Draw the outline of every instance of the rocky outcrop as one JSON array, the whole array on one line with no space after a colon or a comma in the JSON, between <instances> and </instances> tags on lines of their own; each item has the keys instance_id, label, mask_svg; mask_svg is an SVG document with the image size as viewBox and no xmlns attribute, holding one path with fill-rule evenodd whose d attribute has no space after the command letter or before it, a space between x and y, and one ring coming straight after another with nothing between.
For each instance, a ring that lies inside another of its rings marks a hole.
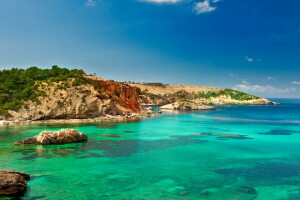
<instances>
[{"instance_id":1,"label":"rocky outcrop","mask_svg":"<svg viewBox=\"0 0 300 200\"><path fill-rule=\"evenodd\" d=\"M63 130L55 131L44 131L39 134L39 135L29 138L13 143L13 145L18 145L37 144L47 145L54 144L60 144L71 143L86 142L88 138L86 134L81 133L74 129L61 129Z\"/></svg>"},{"instance_id":2,"label":"rocky outcrop","mask_svg":"<svg viewBox=\"0 0 300 200\"><path fill-rule=\"evenodd\" d=\"M19 197L25 194L25 193L27 189L27 182L30 178L30 175L27 174L22 172L16 172L18 171L3 169L5 170L0 170L0 196L8 196Z\"/></svg>"},{"instance_id":3,"label":"rocky outcrop","mask_svg":"<svg viewBox=\"0 0 300 200\"><path fill-rule=\"evenodd\" d=\"M112 99L111 100L115 103L116 107L122 107L117 110L119 114L128 114L132 112L135 113L139 113L144 110L143 109L139 102L138 95L136 89L126 84L119 83L107 81L103 81L98 83L102 85L104 91L110 95L111 95Z\"/></svg>"},{"instance_id":4,"label":"rocky outcrop","mask_svg":"<svg viewBox=\"0 0 300 200\"><path fill-rule=\"evenodd\" d=\"M230 89L204 86L182 85L167 85L159 86L158 84L154 85L148 84L134 84L130 84L130 85L140 90L139 100L142 105L149 106L147 105L156 106L160 106L173 103L177 101L185 100L189 101L190 100L205 105L262 105L272 105L277 104L266 99L255 96L238 91Z\"/></svg>"},{"instance_id":5,"label":"rocky outcrop","mask_svg":"<svg viewBox=\"0 0 300 200\"><path fill-rule=\"evenodd\" d=\"M102 117L108 115L120 115L124 116L130 114L141 114L146 111L144 110L139 101L136 88L132 87L127 84L110 81L105 80L92 75L85 75L86 83L78 86L72 86L74 79L68 79L67 81L55 83L56 82L49 83L45 82L40 84L40 91L44 92L44 95L38 97L38 101L27 101L21 109L17 111L10 110L8 115L4 116L0 116L0 120L13 121L39 120L58 119L84 119Z\"/></svg>"},{"instance_id":6,"label":"rocky outcrop","mask_svg":"<svg viewBox=\"0 0 300 200\"><path fill-rule=\"evenodd\" d=\"M230 97L230 96L223 95L218 97L207 99L201 98L203 99L199 99L196 101L203 104L220 105L275 105L279 103L272 102L266 99L262 98L247 100L238 100Z\"/></svg>"},{"instance_id":7,"label":"rocky outcrop","mask_svg":"<svg viewBox=\"0 0 300 200\"><path fill-rule=\"evenodd\" d=\"M212 106L209 106L201 104L191 101L180 101L172 104L168 104L160 107L160 109L178 110L210 110L215 110L217 109Z\"/></svg>"}]
</instances>

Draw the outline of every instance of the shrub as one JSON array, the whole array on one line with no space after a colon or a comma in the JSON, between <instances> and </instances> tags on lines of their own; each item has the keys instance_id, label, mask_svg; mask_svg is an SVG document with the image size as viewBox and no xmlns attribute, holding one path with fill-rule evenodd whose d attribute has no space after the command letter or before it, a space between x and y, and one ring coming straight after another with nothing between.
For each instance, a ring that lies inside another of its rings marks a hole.
<instances>
[{"instance_id":1,"label":"shrub","mask_svg":"<svg viewBox=\"0 0 300 200\"><path fill-rule=\"evenodd\" d=\"M157 87L161 87L165 88L168 84L164 84L159 82L148 82L150 83L144 82L143 85L145 85Z\"/></svg>"},{"instance_id":2,"label":"shrub","mask_svg":"<svg viewBox=\"0 0 300 200\"><path fill-rule=\"evenodd\" d=\"M224 90L216 91L218 92L210 91L205 93L203 92L199 92L198 94L198 98L205 98L207 99L211 98L215 98L223 95L225 96L229 96L233 99L243 101L257 99L259 99L259 97L242 92L230 89L222 89Z\"/></svg>"},{"instance_id":3,"label":"shrub","mask_svg":"<svg viewBox=\"0 0 300 200\"><path fill-rule=\"evenodd\" d=\"M42 82L46 82L49 86L53 85L53 82L57 82L64 81L70 78L80 79L80 84L84 84L84 79L83 77L84 71L75 69L74 70L70 70L66 68L60 68L56 65L49 69L40 69L36 67L31 67L27 69L21 69L13 68L9 70L1 70L0 73L0 109L1 113L5 113L5 111L12 110L17 111L21 108L25 101L30 100L39 103L38 97L42 96L46 96L45 91L39 89L39 86L43 87ZM66 88L62 86L58 86L60 90Z\"/></svg>"}]
</instances>

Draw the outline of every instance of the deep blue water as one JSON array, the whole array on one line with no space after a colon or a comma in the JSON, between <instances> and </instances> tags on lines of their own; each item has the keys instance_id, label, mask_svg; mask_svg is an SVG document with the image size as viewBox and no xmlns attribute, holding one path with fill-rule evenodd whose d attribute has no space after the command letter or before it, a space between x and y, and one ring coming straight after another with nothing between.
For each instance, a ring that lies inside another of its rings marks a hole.
<instances>
[{"instance_id":1,"label":"deep blue water","mask_svg":"<svg viewBox=\"0 0 300 200\"><path fill-rule=\"evenodd\" d=\"M107 199L158 200L162 199L181 200L189 199L218 200L295 200L300 198L300 99L273 99L283 105L255 106L220 106L218 111L166 112L157 117L126 123L112 123L41 125L35 125L0 127L0 168L8 168L26 172L34 176L29 182L29 189L23 199ZM88 135L89 139L88 143L47 146L34 145L28 146L12 146L11 143L37 134L44 130L57 130L63 128L74 128ZM113 134L121 137L108 137L102 134Z\"/></svg>"}]
</instances>

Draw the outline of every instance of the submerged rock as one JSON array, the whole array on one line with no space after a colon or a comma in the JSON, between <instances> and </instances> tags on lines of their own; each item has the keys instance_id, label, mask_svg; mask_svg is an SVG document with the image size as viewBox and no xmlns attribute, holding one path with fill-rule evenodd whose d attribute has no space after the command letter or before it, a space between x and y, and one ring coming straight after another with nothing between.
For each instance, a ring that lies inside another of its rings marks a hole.
<instances>
[{"instance_id":1,"label":"submerged rock","mask_svg":"<svg viewBox=\"0 0 300 200\"><path fill-rule=\"evenodd\" d=\"M186 190L185 190L181 192L180 193L181 196L188 195L188 191Z\"/></svg>"},{"instance_id":2,"label":"submerged rock","mask_svg":"<svg viewBox=\"0 0 300 200\"><path fill-rule=\"evenodd\" d=\"M233 133L229 133L213 132L204 132L206 133L199 134L195 134L193 135L203 136L201 137L212 136L216 136L219 140L236 139L243 140L248 139L252 139L252 138L245 135L242 135Z\"/></svg>"},{"instance_id":3,"label":"submerged rock","mask_svg":"<svg viewBox=\"0 0 300 200\"><path fill-rule=\"evenodd\" d=\"M271 130L267 132L258 133L258 134L265 135L292 135L294 133L300 133L300 131L287 130L273 129L275 130Z\"/></svg>"},{"instance_id":4,"label":"submerged rock","mask_svg":"<svg viewBox=\"0 0 300 200\"><path fill-rule=\"evenodd\" d=\"M0 196L9 196L18 197L24 195L27 189L27 182L30 178L30 175L22 172L18 172L13 170L3 169L4 170L0 170Z\"/></svg>"},{"instance_id":5,"label":"submerged rock","mask_svg":"<svg viewBox=\"0 0 300 200\"><path fill-rule=\"evenodd\" d=\"M202 195L209 195L211 193L209 191L205 190L201 190L200 193Z\"/></svg>"},{"instance_id":6,"label":"submerged rock","mask_svg":"<svg viewBox=\"0 0 300 200\"><path fill-rule=\"evenodd\" d=\"M107 134L103 134L101 135L105 137L117 138L124 137L120 135Z\"/></svg>"},{"instance_id":7,"label":"submerged rock","mask_svg":"<svg viewBox=\"0 0 300 200\"><path fill-rule=\"evenodd\" d=\"M44 131L39 134L39 135L29 138L13 143L13 145L17 145L36 144L44 144L42 145L57 144L73 143L82 142L86 142L88 138L86 134L81 133L74 129L61 129L63 130L55 131Z\"/></svg>"},{"instance_id":8,"label":"submerged rock","mask_svg":"<svg viewBox=\"0 0 300 200\"><path fill-rule=\"evenodd\" d=\"M239 186L236 190L236 191L246 194L257 194L256 188L255 190L254 188L247 186Z\"/></svg>"}]
</instances>

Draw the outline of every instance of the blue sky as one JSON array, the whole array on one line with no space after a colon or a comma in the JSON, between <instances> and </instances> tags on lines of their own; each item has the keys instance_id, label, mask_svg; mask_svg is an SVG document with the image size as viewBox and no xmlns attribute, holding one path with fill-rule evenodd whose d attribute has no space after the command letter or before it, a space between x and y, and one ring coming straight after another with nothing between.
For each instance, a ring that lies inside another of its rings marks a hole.
<instances>
[{"instance_id":1,"label":"blue sky","mask_svg":"<svg viewBox=\"0 0 300 200\"><path fill-rule=\"evenodd\" d=\"M23 68L33 66L45 68L55 64L64 67L84 69L87 73L96 73L100 77L122 81L128 80L144 82L161 82L173 84L189 84L233 88L265 97L300 97L300 0L262 0L42 0L0 0L0 69L15 67Z\"/></svg>"}]
</instances>

